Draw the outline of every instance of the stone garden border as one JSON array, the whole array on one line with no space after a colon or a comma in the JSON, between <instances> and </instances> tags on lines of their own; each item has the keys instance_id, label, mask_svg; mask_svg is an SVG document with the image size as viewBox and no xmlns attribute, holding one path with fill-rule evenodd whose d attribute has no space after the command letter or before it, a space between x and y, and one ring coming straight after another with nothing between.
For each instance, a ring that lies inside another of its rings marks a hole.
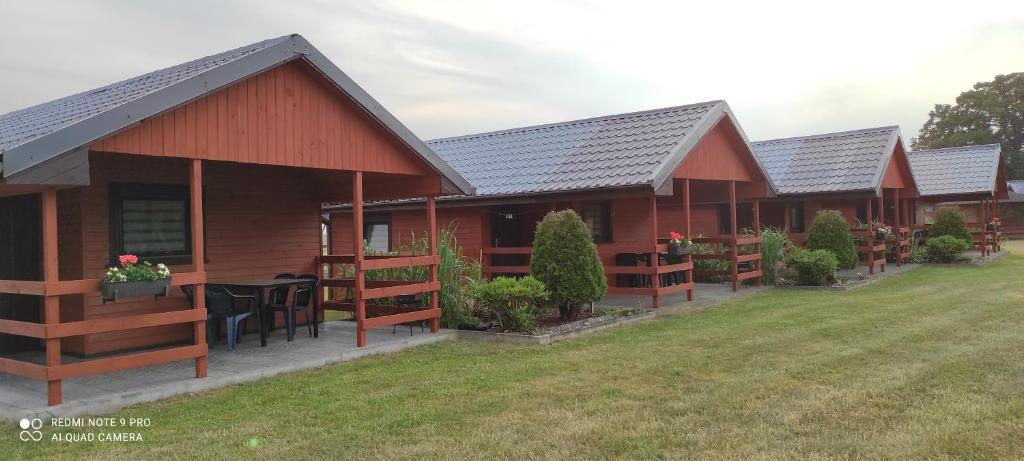
<instances>
[{"instance_id":1,"label":"stone garden border","mask_svg":"<svg viewBox=\"0 0 1024 461\"><path fill-rule=\"evenodd\" d=\"M457 338L470 341L502 343L539 346L549 345L559 341L645 320L653 319L660 313L656 311L648 311L639 314L620 316L604 316L588 319L559 326L559 330L536 335L467 330L457 330Z\"/></svg>"}]
</instances>

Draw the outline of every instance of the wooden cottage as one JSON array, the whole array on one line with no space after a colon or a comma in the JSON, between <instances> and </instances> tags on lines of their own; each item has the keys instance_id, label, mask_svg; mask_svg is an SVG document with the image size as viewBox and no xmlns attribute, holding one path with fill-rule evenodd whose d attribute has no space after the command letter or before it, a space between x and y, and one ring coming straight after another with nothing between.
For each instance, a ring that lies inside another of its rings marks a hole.
<instances>
[{"instance_id":1,"label":"wooden cottage","mask_svg":"<svg viewBox=\"0 0 1024 461\"><path fill-rule=\"evenodd\" d=\"M321 206L325 201L351 203L428 196L428 206L417 211L425 222L432 222L434 196L472 193L471 186L303 37L291 35L239 48L0 116L0 218L0 371L48 382L49 404L60 404L62 379L194 358L196 378L206 376L205 284L228 280L270 278L279 273L320 274L321 264L345 263L354 269L348 279L322 280L323 286L344 286L353 289L359 345L365 345L366 328L427 319L438 329L436 251L419 258L364 258L361 238L335 256L324 257L321 250ZM173 289L168 296L103 301L99 293L105 271L124 253L134 253L144 260L171 265ZM416 312L388 311L368 320L365 301L387 295L432 292L432 305ZM432 267L429 279L411 282L365 281L365 269L411 265ZM23 360L24 352L45 348L44 361ZM177 290L184 284L193 287L193 304ZM62 353L80 356L72 361L63 360Z\"/></svg>"},{"instance_id":2,"label":"wooden cottage","mask_svg":"<svg viewBox=\"0 0 1024 461\"><path fill-rule=\"evenodd\" d=\"M910 203L918 195L898 126L885 127L752 142L753 148L777 189L777 196L763 205L763 225L784 229L793 241L801 245L805 242L810 225L819 210L839 210L847 220L856 236L862 243L858 248L862 261L873 275L876 267L884 271L888 243L876 241L868 226L876 221L893 226L896 238L891 244L897 255L897 264L907 260L910 255L911 226L913 222Z\"/></svg>"},{"instance_id":3,"label":"wooden cottage","mask_svg":"<svg viewBox=\"0 0 1024 461\"><path fill-rule=\"evenodd\" d=\"M920 192L919 203L915 210L919 230L925 230L938 207L958 207L964 214L969 227L974 228L974 244L983 254L1000 249L999 229L987 227L993 216L1000 216L1000 202L1009 198L1004 164L999 144L991 144L916 151L909 152L910 165Z\"/></svg>"},{"instance_id":4,"label":"wooden cottage","mask_svg":"<svg viewBox=\"0 0 1024 461\"><path fill-rule=\"evenodd\" d=\"M712 253L693 257L726 261L712 276L725 277L736 288L742 280L761 280L758 217L760 201L771 194L771 186L729 106L723 100L696 104L440 139L426 143L474 185L478 195L448 197L438 202L438 219L452 230L466 253L479 259L486 276L501 274L527 274L535 225L549 210L576 209L590 229L609 278L609 293L648 296L656 308L662 295L686 292L692 300L694 265L690 257L667 258L665 245L672 230L714 247ZM409 209L418 203L379 203L367 209L363 233L370 246L381 252L393 250L410 237L410 230L423 227L422 213ZM344 248L352 244L351 215L348 207L334 207L331 217L332 244Z\"/></svg>"}]
</instances>

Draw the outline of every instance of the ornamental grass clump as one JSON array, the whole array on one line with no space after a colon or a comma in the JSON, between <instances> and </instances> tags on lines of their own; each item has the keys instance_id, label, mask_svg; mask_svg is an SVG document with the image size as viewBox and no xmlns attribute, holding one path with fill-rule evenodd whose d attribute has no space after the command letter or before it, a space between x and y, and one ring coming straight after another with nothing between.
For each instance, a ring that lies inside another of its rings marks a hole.
<instances>
[{"instance_id":1,"label":"ornamental grass clump","mask_svg":"<svg viewBox=\"0 0 1024 461\"><path fill-rule=\"evenodd\" d=\"M852 235L849 229L849 224L839 211L833 210L821 210L816 215L811 226L805 247L809 250L827 250L835 256L840 268L851 269L856 267L858 259Z\"/></svg>"},{"instance_id":2,"label":"ornamental grass clump","mask_svg":"<svg viewBox=\"0 0 1024 461\"><path fill-rule=\"evenodd\" d=\"M942 208L935 214L934 223L929 226L927 231L929 240L936 237L949 236L969 242L973 240L970 232L968 228L963 214L959 209L953 208Z\"/></svg>"},{"instance_id":3,"label":"ornamental grass clump","mask_svg":"<svg viewBox=\"0 0 1024 461\"><path fill-rule=\"evenodd\" d=\"M575 211L571 210L549 212L537 226L533 246L530 268L531 275L545 284L550 293L550 302L558 307L561 320L576 320L582 304L596 301L603 297L607 289L607 282L601 261L589 230Z\"/></svg>"},{"instance_id":4,"label":"ornamental grass clump","mask_svg":"<svg viewBox=\"0 0 1024 461\"><path fill-rule=\"evenodd\" d=\"M536 319L543 311L543 305L549 299L549 294L543 283L531 276L527 276L520 279L510 277L500 276L490 281L481 283L475 287L474 296L478 304L489 311L497 320L502 331L530 332L536 324Z\"/></svg>"},{"instance_id":5,"label":"ornamental grass clump","mask_svg":"<svg viewBox=\"0 0 1024 461\"><path fill-rule=\"evenodd\" d=\"M792 241L788 237L785 231L777 228L763 228L761 232L761 253L762 257L761 261L764 283L771 285L775 284L778 277L779 266L783 263L784 256L794 248Z\"/></svg>"}]
</instances>

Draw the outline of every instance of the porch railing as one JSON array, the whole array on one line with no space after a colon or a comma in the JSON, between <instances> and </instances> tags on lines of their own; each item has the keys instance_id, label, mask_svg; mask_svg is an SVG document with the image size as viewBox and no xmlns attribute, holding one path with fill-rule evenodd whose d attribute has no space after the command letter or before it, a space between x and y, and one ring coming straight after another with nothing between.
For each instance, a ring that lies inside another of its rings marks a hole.
<instances>
[{"instance_id":1,"label":"porch railing","mask_svg":"<svg viewBox=\"0 0 1024 461\"><path fill-rule=\"evenodd\" d=\"M692 239L695 244L702 244L711 245L715 252L711 253L693 255L696 260L714 260L727 261L729 269L718 270L708 269L696 269L695 274L699 276L711 277L716 276L728 276L735 291L741 282L752 279L760 286L763 274L761 263L761 249L762 237L756 236L743 236L734 238L730 236L708 237L700 237ZM748 251L743 247L753 246L753 251Z\"/></svg>"}]
</instances>

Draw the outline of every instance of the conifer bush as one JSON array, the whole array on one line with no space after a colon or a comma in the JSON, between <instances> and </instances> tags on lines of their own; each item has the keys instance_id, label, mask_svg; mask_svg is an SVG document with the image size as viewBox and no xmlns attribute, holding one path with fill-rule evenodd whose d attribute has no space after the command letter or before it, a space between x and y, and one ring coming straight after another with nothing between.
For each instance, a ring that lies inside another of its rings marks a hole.
<instances>
[{"instance_id":1,"label":"conifer bush","mask_svg":"<svg viewBox=\"0 0 1024 461\"><path fill-rule=\"evenodd\" d=\"M849 269L855 268L858 262L858 258L852 235L849 229L849 224L839 211L833 210L821 210L816 215L811 225L805 248L809 250L826 250L835 255L840 268Z\"/></svg>"},{"instance_id":2,"label":"conifer bush","mask_svg":"<svg viewBox=\"0 0 1024 461\"><path fill-rule=\"evenodd\" d=\"M589 230L576 212L571 210L549 212L537 226L533 246L530 268L531 274L545 285L550 293L550 304L557 306L562 320L575 320L582 304L596 301L603 297L607 289L607 283L602 264Z\"/></svg>"},{"instance_id":3,"label":"conifer bush","mask_svg":"<svg viewBox=\"0 0 1024 461\"><path fill-rule=\"evenodd\" d=\"M953 208L942 208L936 213L934 222L928 228L928 235L929 239L948 235L958 239L970 242L973 240L970 232L968 229L964 216L959 209Z\"/></svg>"}]
</instances>

